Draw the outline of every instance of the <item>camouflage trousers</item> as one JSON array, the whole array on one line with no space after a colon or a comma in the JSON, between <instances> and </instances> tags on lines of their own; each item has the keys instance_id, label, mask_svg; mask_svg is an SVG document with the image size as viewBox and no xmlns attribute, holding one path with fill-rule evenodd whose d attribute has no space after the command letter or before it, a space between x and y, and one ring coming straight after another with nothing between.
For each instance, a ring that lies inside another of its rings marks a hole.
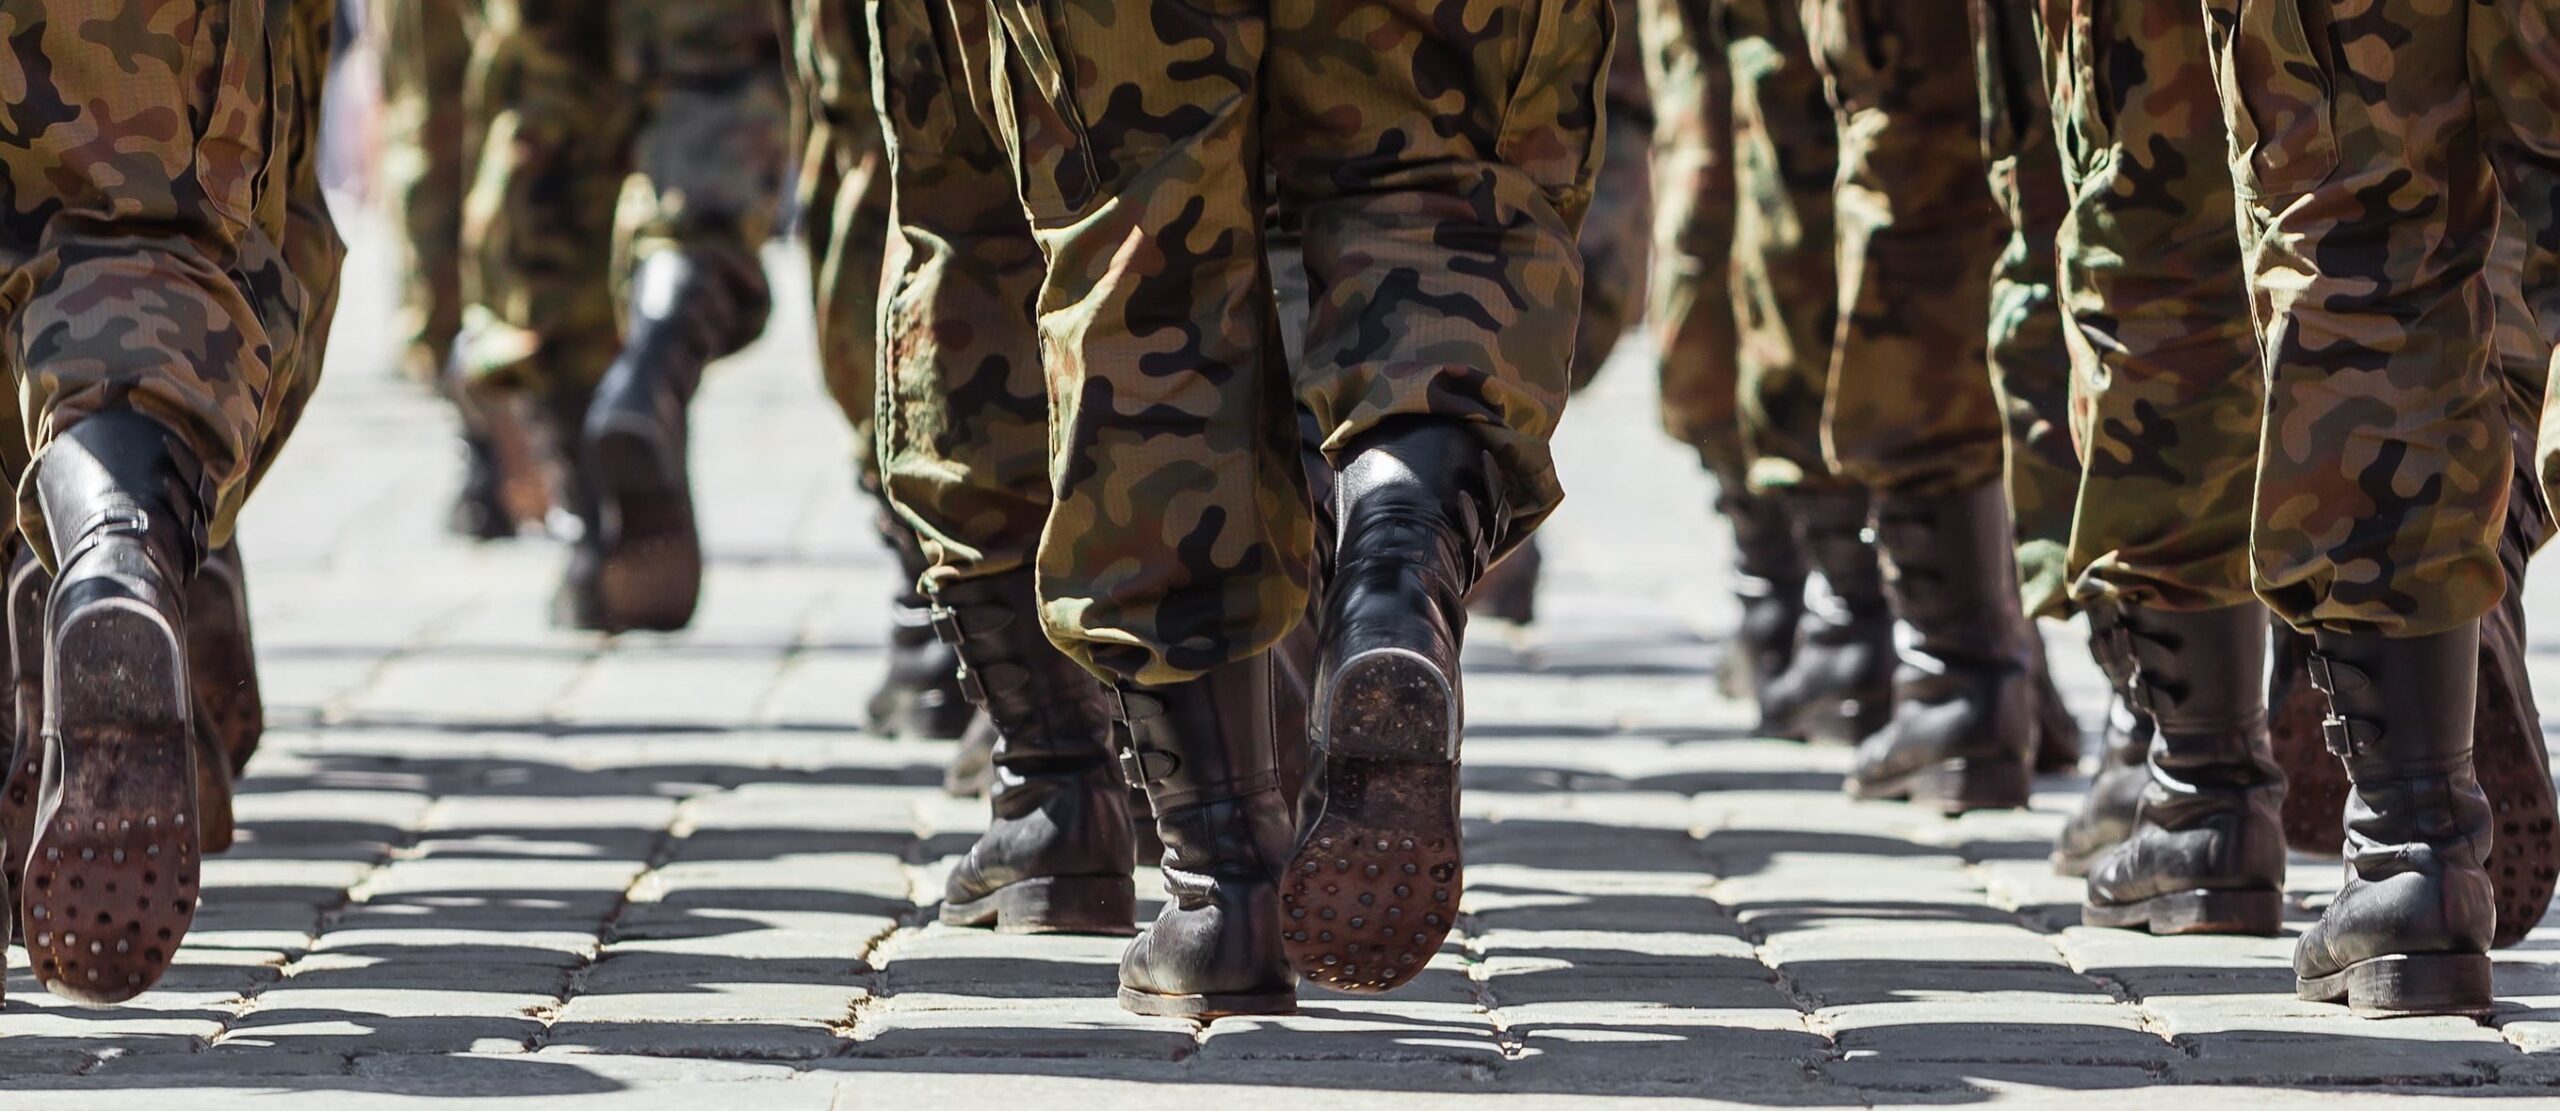
<instances>
[{"instance_id":1,"label":"camouflage trousers","mask_svg":"<svg viewBox=\"0 0 2560 1111\"><path fill-rule=\"evenodd\" d=\"M200 467L197 493L211 510L211 543L229 542L241 504L286 441L317 382L344 253L319 188L315 130L335 11L331 0L0 0L0 39L6 42L8 138L0 140L0 358L16 383L14 435L0 438L0 462L20 492L17 522L40 557L53 556L30 480L34 462L69 427L102 408L127 405L164 425Z\"/></svg>"},{"instance_id":2,"label":"camouflage trousers","mask_svg":"<svg viewBox=\"0 0 2560 1111\"><path fill-rule=\"evenodd\" d=\"M2230 137L2260 133L2245 110L2218 108L2238 58L2235 26L2138 5L2096 10L2043 0L2047 64L2073 199L2062 234L2062 295L2075 357L2074 432L2085 462L2069 562L2076 595L2183 609L2236 604L2258 592L2290 621L2418 634L2461 622L2494 603L2501 585L2493 546L2503 516L2510 442L2531 443L2550 355L2518 293L2526 252L2518 239L2488 266L2497 206L2492 185L2471 275L2436 286L2480 313L2455 328L2467 353L2397 334L2383 344L2397 355L2356 354L2324 318L2306 354L2283 354L2304 333L2278 325L2261 340L2251 327L2250 266L2262 284L2257 310L2272 319L2276 288L2298 306L2304 269L2271 266L2270 242L2236 225L2234 174L2252 208L2269 202L2246 161L2287 156ZM2326 294L2332 305L2366 304L2378 256L2332 255L2353 264L2358 295ZM2275 20L2293 4L2253 4L2250 20ZM2468 425L2450 426L2448 394L2461 394ZM2495 318L2501 356L2493 365L2487 343ZM2223 154L2237 150L2246 160L2226 169ZM2454 557L2445 536L2467 538ZM2422 362L2436 379L2411 379Z\"/></svg>"},{"instance_id":3,"label":"camouflage trousers","mask_svg":"<svg viewBox=\"0 0 2560 1111\"><path fill-rule=\"evenodd\" d=\"M475 47L473 96L486 130L465 215L465 322L461 366L473 378L501 387L586 386L599 379L620 348L617 276L658 250L686 251L711 279L710 294L730 301L740 325L726 340L733 351L760 333L771 299L757 251L773 233L790 131L779 11L772 0L480 0L486 15Z\"/></svg>"},{"instance_id":4,"label":"camouflage trousers","mask_svg":"<svg viewBox=\"0 0 2560 1111\"><path fill-rule=\"evenodd\" d=\"M1654 207L1651 142L1656 120L1642 52L1635 47L1644 17L1638 0L1614 0L1621 40L1611 59L1606 83L1605 154L1593 186L1593 198L1577 238L1584 269L1583 293L1573 353L1572 387L1578 391L1592 382L1625 334L1640 323L1646 308Z\"/></svg>"},{"instance_id":5,"label":"camouflage trousers","mask_svg":"<svg viewBox=\"0 0 2560 1111\"><path fill-rule=\"evenodd\" d=\"M1616 20L1602 0L1395 0L1352 6L1283 0L1221 4L998 1L1004 36L1002 123L1049 272L1037 301L1052 417L1052 509L1036 562L1050 637L1100 675L1173 683L1268 648L1302 615L1315 555L1312 511L1299 458L1298 403L1311 409L1332 451L1396 416L1427 415L1467 422L1495 457L1511 510L1501 546L1515 546L1561 499L1547 444L1566 398L1583 275L1574 237L1598 167L1603 72ZM1270 175L1282 203L1305 213L1311 316L1295 389L1281 350L1263 235Z\"/></svg>"},{"instance_id":6,"label":"camouflage trousers","mask_svg":"<svg viewBox=\"0 0 2560 1111\"><path fill-rule=\"evenodd\" d=\"M1741 379L1732 275L1736 213L1734 89L1721 16L1724 0L1645 0L1639 23L1641 54L1654 90L1655 126L1652 138L1654 264L1649 287L1650 325L1658 350L1662 419L1667 434L1698 451L1703 465L1729 489L1740 490L1747 481L1748 459L1738 407Z\"/></svg>"},{"instance_id":7,"label":"camouflage trousers","mask_svg":"<svg viewBox=\"0 0 2560 1111\"><path fill-rule=\"evenodd\" d=\"M1051 514L1049 404L1035 316L1045 265L1016 191L1013 165L993 126L990 51L994 41L989 0L880 0L872 6L889 174L897 217L890 275L882 294L880 391L877 400L877 459L887 499L917 533L931 562L928 585L1007 572L1030 564Z\"/></svg>"},{"instance_id":8,"label":"camouflage trousers","mask_svg":"<svg viewBox=\"0 0 2560 1111\"><path fill-rule=\"evenodd\" d=\"M1723 0L1724 35L1733 97L1735 205L1731 248L1734 316L1738 332L1738 409L1751 489L1757 492L1843 488L1822 448L1823 418L1841 320L1835 230L1841 138L1805 26L1799 0Z\"/></svg>"},{"instance_id":9,"label":"camouflage trousers","mask_svg":"<svg viewBox=\"0 0 2560 1111\"><path fill-rule=\"evenodd\" d=\"M2059 237L2070 203L2044 75L2041 29L2033 0L1971 0L1971 10L1982 121L1982 144L1993 194L2007 215L2011 235L1992 274L1988 358L2006 429L2006 484L2013 515L2024 612L2033 617L2064 619L2072 612L2067 557L2082 469L2070 431L2071 360L2058 299Z\"/></svg>"},{"instance_id":10,"label":"camouflage trousers","mask_svg":"<svg viewBox=\"0 0 2560 1111\"><path fill-rule=\"evenodd\" d=\"M864 485L876 483L871 450L882 282L889 232L891 193L882 125L873 90L871 9L880 6L832 0L792 0L793 86L806 127L796 185L816 300L815 317L822 382L852 427Z\"/></svg>"},{"instance_id":11,"label":"camouflage trousers","mask_svg":"<svg viewBox=\"0 0 2560 1111\"><path fill-rule=\"evenodd\" d=\"M2506 586L2497 552L2515 447L2509 390L2491 346L2498 302L2487 276L2504 194L2529 245L2521 292L2547 343L2560 323L2560 128L2560 16L2546 0L2318 0L2281 4L2206 0L2211 63L2230 136L2230 166L2243 205L2245 254L2268 394L2249 544L2258 594L2294 624L2419 637L2467 622L2498 603Z\"/></svg>"},{"instance_id":12,"label":"camouflage trousers","mask_svg":"<svg viewBox=\"0 0 2560 1111\"><path fill-rule=\"evenodd\" d=\"M462 318L462 221L475 135L466 102L473 36L477 35L477 4L463 0L374 0L369 17L377 30L381 59L384 201L403 230L406 260L399 328L409 341L406 370L421 381L436 381L449 361Z\"/></svg>"}]
</instances>

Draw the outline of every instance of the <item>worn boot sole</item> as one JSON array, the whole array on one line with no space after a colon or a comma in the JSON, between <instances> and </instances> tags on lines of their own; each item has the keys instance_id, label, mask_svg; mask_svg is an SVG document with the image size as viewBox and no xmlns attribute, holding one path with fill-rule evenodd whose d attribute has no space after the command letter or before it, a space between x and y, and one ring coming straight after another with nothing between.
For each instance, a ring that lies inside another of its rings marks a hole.
<instances>
[{"instance_id":1,"label":"worn boot sole","mask_svg":"<svg viewBox=\"0 0 2560 1111\"><path fill-rule=\"evenodd\" d=\"M1127 876L1070 876L1029 879L1010 884L983 898L959 903L945 903L939 917L944 924L958 927L991 928L1002 934L1084 934L1108 936L1135 936L1136 899L1134 880Z\"/></svg>"},{"instance_id":2,"label":"worn boot sole","mask_svg":"<svg viewBox=\"0 0 2560 1111\"><path fill-rule=\"evenodd\" d=\"M2212 934L2237 934L2272 937L2280 933L2283 915L2283 893L2275 890L2216 890L2202 889L2168 893L2125 905L2085 904L2082 915L2083 924L2092 927L2143 929L2154 935Z\"/></svg>"},{"instance_id":3,"label":"worn boot sole","mask_svg":"<svg viewBox=\"0 0 2560 1111\"><path fill-rule=\"evenodd\" d=\"M2382 956L2357 962L2332 975L2297 979L2297 997L2310 1002L2345 1003L2355 1016L2370 1018L2452 1015L2484 1018L2494 1009L2491 960L2484 954L2412 954Z\"/></svg>"},{"instance_id":4,"label":"worn boot sole","mask_svg":"<svg viewBox=\"0 0 2560 1111\"><path fill-rule=\"evenodd\" d=\"M56 731L46 739L58 792L44 799L21 893L29 959L41 984L57 996L91 1004L127 1000L155 984L168 968L196 908L200 862L187 677L180 640L162 616L130 602L93 602L59 620L50 648Z\"/></svg>"},{"instance_id":5,"label":"worn boot sole","mask_svg":"<svg viewBox=\"0 0 2560 1111\"><path fill-rule=\"evenodd\" d=\"M1308 980L1339 991L1376 994L1399 986L1421 973L1454 925L1463 886L1458 809L1458 708L1454 686L1436 665L1415 652L1381 648L1353 657L1340 667L1319 711L1324 731L1325 789L1320 812L1303 836L1283 882L1283 941L1290 963Z\"/></svg>"},{"instance_id":6,"label":"worn boot sole","mask_svg":"<svg viewBox=\"0 0 2560 1111\"><path fill-rule=\"evenodd\" d=\"M1844 784L1844 791L1854 799L1878 801L1905 801L1915 806L1933 808L1950 819L1977 810L2023 809L2028 806L2032 790L2032 773L2024 759L1991 760L1951 759L1928 765L1894 778L1865 782L1853 776Z\"/></svg>"},{"instance_id":7,"label":"worn boot sole","mask_svg":"<svg viewBox=\"0 0 2560 1111\"><path fill-rule=\"evenodd\" d=\"M1297 1013L1295 992L1236 994L1164 995L1123 987L1118 992L1119 1002L1125 1010L1141 1015L1183 1018L1206 1021L1229 1016L1284 1015Z\"/></svg>"},{"instance_id":8,"label":"worn boot sole","mask_svg":"<svg viewBox=\"0 0 2560 1111\"><path fill-rule=\"evenodd\" d=\"M628 429L608 429L588 443L608 533L597 585L608 630L676 631L689 624L697 607L703 570L703 558L691 500L681 476L669 476L659 448L647 433Z\"/></svg>"},{"instance_id":9,"label":"worn boot sole","mask_svg":"<svg viewBox=\"0 0 2560 1111\"><path fill-rule=\"evenodd\" d=\"M2488 866L2497 901L2497 921L2492 947L2514 946L2542 921L2552 902L2555 878L2560 878L2560 814L2556 814L2554 789L2538 721L2527 715L2529 687L2521 706L2511 693L2530 680L2509 668L2522 657L2488 649L2488 636L2514 634L2492 630L2507 620L2503 612L2493 612L2483 623L2474 749L2475 773L2492 806L2496 824Z\"/></svg>"}]
</instances>

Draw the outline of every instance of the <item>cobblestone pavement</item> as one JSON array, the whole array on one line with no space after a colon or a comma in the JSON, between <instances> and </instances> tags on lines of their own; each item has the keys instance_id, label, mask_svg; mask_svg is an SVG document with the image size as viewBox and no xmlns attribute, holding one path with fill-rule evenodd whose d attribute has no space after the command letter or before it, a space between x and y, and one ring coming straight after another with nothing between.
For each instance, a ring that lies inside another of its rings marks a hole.
<instances>
[{"instance_id":1,"label":"cobblestone pavement","mask_svg":"<svg viewBox=\"0 0 2560 1111\"><path fill-rule=\"evenodd\" d=\"M2034 812L1944 821L1839 795L1845 752L1757 740L1711 678L1732 613L1718 591L1727 548L1708 526L1706 482L1655 430L1638 349L1575 408L1562 452L1575 499L1550 532L1548 620L1525 639L1482 632L1472 648L1466 802L1471 856L1463 929L1412 989L1380 999L1309 993L1300 1017L1192 1025L1124 1015L1111 1000L1117 941L1003 938L928 924L943 869L979 824L981 808L937 793L941 748L864 737L856 711L876 674L890 571L851 495L844 435L818 391L802 319L718 374L701 401L699 471L713 566L700 626L683 636L601 639L549 631L542 619L559 552L544 543L468 548L436 530L455 470L440 407L385 372L386 274L356 270L328 387L244 529L274 727L239 800L244 843L208 865L199 926L163 988L119 1009L72 1008L38 992L16 953L0 1024L0 1106L131 1107L150 1100L339 1108L464 1099L553 1107L771 1108L1009 1104L1368 1107L1613 1098L1823 1106L2123 1102L2155 1084L2213 1084L2188 1104L2282 1106L2404 1099L2415 1091L2560 1100L2560 933L2547 929L2500 960L2498 1020L2370 1023L2289 999L2288 940L2150 938L2076 926L2077 885L2047 872L2043 849L2080 784L2048 780ZM2063 674L2084 719L2099 713L2099 678L2058 629ZM2335 884L2332 866L2304 859L2292 878L2308 901ZM2547 636L2535 663L2556 700L2560 662Z\"/></svg>"}]
</instances>

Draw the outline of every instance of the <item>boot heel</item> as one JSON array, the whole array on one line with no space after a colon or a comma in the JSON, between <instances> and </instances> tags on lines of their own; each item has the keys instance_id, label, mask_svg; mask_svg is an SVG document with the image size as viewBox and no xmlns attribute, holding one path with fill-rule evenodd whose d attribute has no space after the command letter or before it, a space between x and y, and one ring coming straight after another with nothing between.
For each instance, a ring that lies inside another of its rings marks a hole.
<instances>
[{"instance_id":1,"label":"boot heel","mask_svg":"<svg viewBox=\"0 0 2560 1111\"><path fill-rule=\"evenodd\" d=\"M1204 1022L1226 1016L1287 1015L1297 1013L1295 992L1231 994L1170 995L1143 991L1123 986L1117 994L1123 1009L1138 1015L1185 1018Z\"/></svg>"},{"instance_id":2,"label":"boot heel","mask_svg":"<svg viewBox=\"0 0 2560 1111\"><path fill-rule=\"evenodd\" d=\"M669 470L683 466L646 434L609 421L587 446L603 509L606 552L598 583L609 622L618 628L675 632L690 623L698 603L703 573L703 555L685 476Z\"/></svg>"},{"instance_id":3,"label":"boot heel","mask_svg":"<svg viewBox=\"0 0 2560 1111\"><path fill-rule=\"evenodd\" d=\"M1456 761L1460 743L1456 692L1447 674L1421 654L1403 648L1378 648L1356 655L1342 664L1329 690L1325 714L1327 755L1336 758L1444 763Z\"/></svg>"},{"instance_id":4,"label":"boot heel","mask_svg":"<svg viewBox=\"0 0 2560 1111\"><path fill-rule=\"evenodd\" d=\"M1913 803L1937 806L1946 817L1956 817L1973 810L2024 809L2029 803L2032 790L2032 772L2022 757L2005 756L1993 759L1949 759L1913 778Z\"/></svg>"},{"instance_id":5,"label":"boot heel","mask_svg":"<svg viewBox=\"0 0 2560 1111\"><path fill-rule=\"evenodd\" d=\"M2332 975L2298 980L2297 997L2310 1001L2343 1002L2359 1017L2374 1018L2445 1015L2484 1017L2494 1009L2491 960L2484 954L2396 954L2359 961Z\"/></svg>"},{"instance_id":6,"label":"boot heel","mask_svg":"<svg viewBox=\"0 0 2560 1111\"><path fill-rule=\"evenodd\" d=\"M2219 890L2201 889L2171 893L2124 905L2091 904L2083 907L2083 924L2095 927L2147 929L2153 935L2230 934L2272 937L2280 933L2283 911L2282 892L2269 890Z\"/></svg>"},{"instance_id":7,"label":"boot heel","mask_svg":"<svg viewBox=\"0 0 2560 1111\"><path fill-rule=\"evenodd\" d=\"M954 925L986 925L991 919L996 932L1003 934L1081 934L1122 937L1135 935L1136 900L1134 880L1127 876L1067 876L1023 880L1004 887L991 896L970 904L946 905L942 920Z\"/></svg>"}]
</instances>

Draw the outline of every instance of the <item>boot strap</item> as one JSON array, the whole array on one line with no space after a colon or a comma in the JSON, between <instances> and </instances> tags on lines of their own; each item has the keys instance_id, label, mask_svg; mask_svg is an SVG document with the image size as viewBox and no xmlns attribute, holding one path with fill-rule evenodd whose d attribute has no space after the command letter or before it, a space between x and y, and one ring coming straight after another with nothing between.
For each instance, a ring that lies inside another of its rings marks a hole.
<instances>
[{"instance_id":1,"label":"boot strap","mask_svg":"<svg viewBox=\"0 0 2560 1111\"><path fill-rule=\"evenodd\" d=\"M2350 759L2380 739L2383 731L2378 723L2344 716L2337 708L2339 695L2363 691L2370 686L2370 678L2360 669L2317 652L2308 654L2306 669L2315 688L2323 694L2328 705L2321 727L2325 748L2334 755L2343 759Z\"/></svg>"}]
</instances>

